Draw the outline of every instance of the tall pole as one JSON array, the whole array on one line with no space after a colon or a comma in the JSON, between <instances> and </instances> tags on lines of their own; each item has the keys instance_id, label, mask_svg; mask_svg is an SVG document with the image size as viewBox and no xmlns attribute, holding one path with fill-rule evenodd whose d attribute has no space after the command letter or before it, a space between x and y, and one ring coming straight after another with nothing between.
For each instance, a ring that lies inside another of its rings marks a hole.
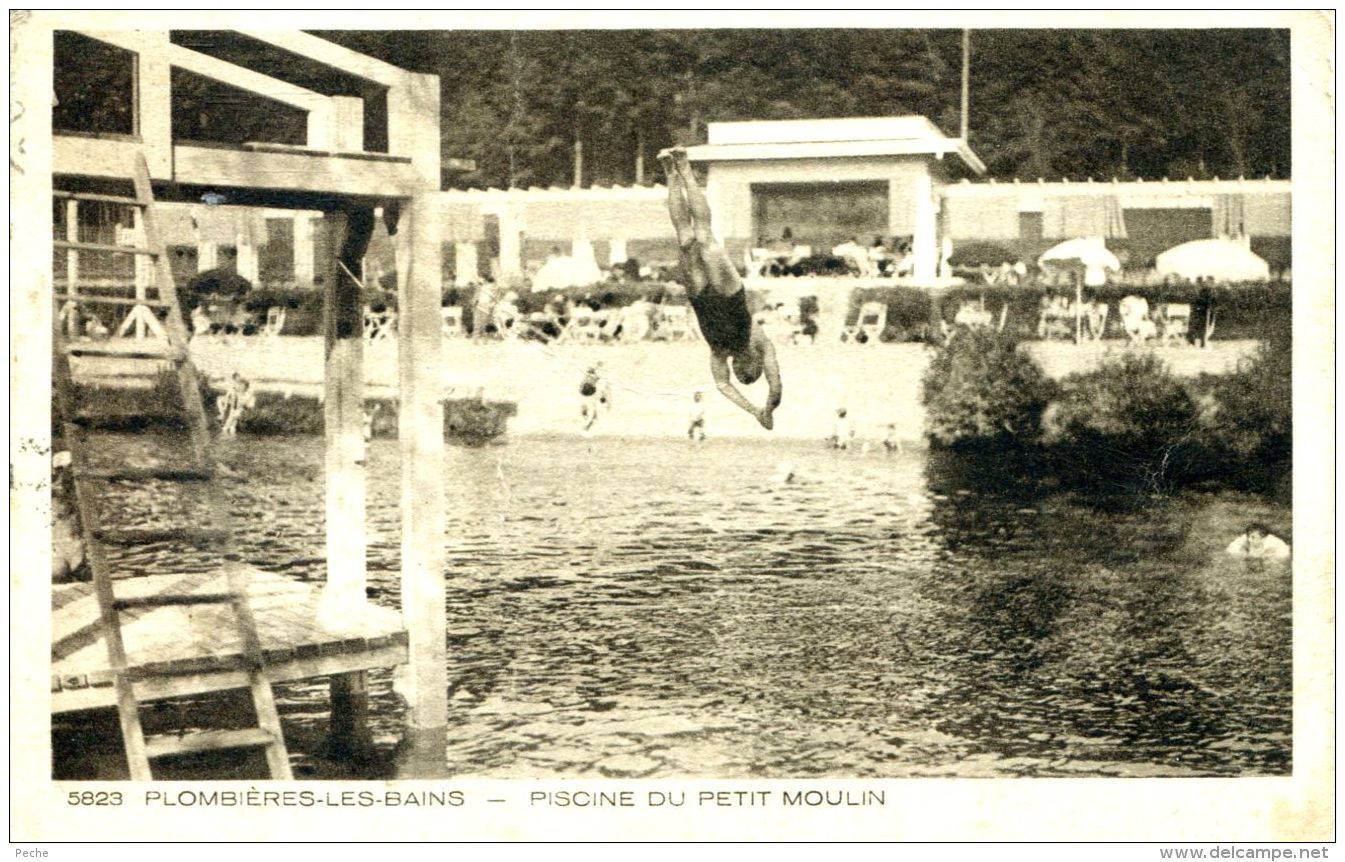
<instances>
[{"instance_id":1,"label":"tall pole","mask_svg":"<svg viewBox=\"0 0 1345 862\"><path fill-rule=\"evenodd\" d=\"M964 142L968 142L969 130L969 83L970 29L964 29L962 43L961 105L961 116L960 137Z\"/></svg>"},{"instance_id":2,"label":"tall pole","mask_svg":"<svg viewBox=\"0 0 1345 862\"><path fill-rule=\"evenodd\" d=\"M574 139L574 176L573 187L578 188L582 187L583 167L583 144L581 132L581 119L583 111L583 102L581 101L577 106L575 114Z\"/></svg>"},{"instance_id":3,"label":"tall pole","mask_svg":"<svg viewBox=\"0 0 1345 862\"><path fill-rule=\"evenodd\" d=\"M644 181L644 138L642 130L636 130L636 137L635 179L635 185L643 185Z\"/></svg>"}]
</instances>

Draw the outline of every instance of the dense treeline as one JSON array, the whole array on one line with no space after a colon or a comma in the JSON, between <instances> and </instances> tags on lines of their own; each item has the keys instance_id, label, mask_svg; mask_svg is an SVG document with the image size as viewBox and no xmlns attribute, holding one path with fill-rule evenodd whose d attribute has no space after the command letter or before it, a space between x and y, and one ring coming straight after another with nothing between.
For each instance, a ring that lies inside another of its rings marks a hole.
<instances>
[{"instance_id":1,"label":"dense treeline","mask_svg":"<svg viewBox=\"0 0 1345 862\"><path fill-rule=\"evenodd\" d=\"M444 156L476 160L475 172L445 176L457 186L569 185L580 160L583 184L625 184L658 179L653 157L662 146L703 141L706 121L923 113L951 134L957 134L962 34L956 30L822 30L381 32L323 32L318 34L402 66L442 77ZM972 32L970 138L994 177L1288 176L1290 171L1289 31L1243 30L987 30Z\"/></svg>"}]
</instances>

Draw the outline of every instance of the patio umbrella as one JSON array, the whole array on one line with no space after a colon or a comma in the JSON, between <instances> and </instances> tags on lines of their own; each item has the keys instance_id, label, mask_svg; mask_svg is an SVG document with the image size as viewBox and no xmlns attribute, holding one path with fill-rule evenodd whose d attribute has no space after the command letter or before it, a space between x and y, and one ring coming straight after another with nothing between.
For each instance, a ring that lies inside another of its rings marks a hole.
<instances>
[{"instance_id":1,"label":"patio umbrella","mask_svg":"<svg viewBox=\"0 0 1345 862\"><path fill-rule=\"evenodd\" d=\"M1254 253L1244 244L1235 240L1219 238L1191 241L1178 245L1158 255L1155 262L1157 272L1163 275L1171 275L1192 280L1199 278L1212 278L1218 281L1246 281L1269 280L1269 267L1266 261Z\"/></svg>"},{"instance_id":2,"label":"patio umbrella","mask_svg":"<svg viewBox=\"0 0 1345 862\"><path fill-rule=\"evenodd\" d=\"M1085 282L1092 286L1105 285L1106 271L1121 271L1121 265L1117 256L1107 249L1102 238L1091 237L1067 240L1051 248L1040 256L1038 265L1071 272L1074 277L1076 292L1075 308L1076 344L1081 341L1082 299L1082 288Z\"/></svg>"}]
</instances>

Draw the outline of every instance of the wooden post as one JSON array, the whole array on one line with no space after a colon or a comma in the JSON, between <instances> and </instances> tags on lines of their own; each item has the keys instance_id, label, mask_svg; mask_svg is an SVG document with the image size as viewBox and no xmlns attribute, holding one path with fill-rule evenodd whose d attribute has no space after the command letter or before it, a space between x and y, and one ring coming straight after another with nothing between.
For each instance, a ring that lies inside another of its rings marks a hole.
<instances>
[{"instance_id":1,"label":"wooden post","mask_svg":"<svg viewBox=\"0 0 1345 862\"><path fill-rule=\"evenodd\" d=\"M369 700L367 671L359 671L343 674L333 675L330 679L331 714L327 749L330 755L340 758L364 759L370 756L373 750L372 736L368 726Z\"/></svg>"},{"instance_id":2,"label":"wooden post","mask_svg":"<svg viewBox=\"0 0 1345 862\"><path fill-rule=\"evenodd\" d=\"M134 331L135 338L142 339L146 337L146 324L143 318L145 313L149 313L148 307L143 304L148 298L147 291L151 276L149 270L152 259L137 255L133 258L135 298L141 304L133 307L132 312L135 316ZM136 239L136 244L142 246L146 244L143 210L136 207L133 211L133 228Z\"/></svg>"},{"instance_id":3,"label":"wooden post","mask_svg":"<svg viewBox=\"0 0 1345 862\"><path fill-rule=\"evenodd\" d=\"M444 526L445 516L443 459L442 350L440 308L442 236L433 192L416 195L403 215L397 242L405 248L406 268L399 279L399 361L402 536L401 555L401 595L404 621L409 634L409 680L410 724L413 731L438 731L447 725L446 615Z\"/></svg>"},{"instance_id":4,"label":"wooden post","mask_svg":"<svg viewBox=\"0 0 1345 862\"><path fill-rule=\"evenodd\" d=\"M363 343L362 310L358 285L342 270L341 263L354 272L368 242L373 227L373 210L356 210L350 213L327 213L320 225L329 235L328 249L340 249L339 256L318 260L324 293L324 392L327 590L324 598L344 606L365 603L366 576L364 443L363 436Z\"/></svg>"},{"instance_id":5,"label":"wooden post","mask_svg":"<svg viewBox=\"0 0 1345 862\"><path fill-rule=\"evenodd\" d=\"M67 253L67 293L72 297L78 296L79 271L80 267L79 250L69 249ZM70 198L66 205L66 239L71 242L79 242L78 213L78 201ZM67 333L70 338L76 338L82 334L82 326L80 310L77 302L72 302L69 306L69 317L66 322Z\"/></svg>"}]
</instances>

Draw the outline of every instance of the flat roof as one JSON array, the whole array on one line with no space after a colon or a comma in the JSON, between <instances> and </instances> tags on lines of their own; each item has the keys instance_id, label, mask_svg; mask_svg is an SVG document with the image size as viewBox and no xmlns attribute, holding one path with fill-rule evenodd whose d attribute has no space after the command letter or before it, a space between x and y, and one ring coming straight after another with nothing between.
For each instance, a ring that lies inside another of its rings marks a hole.
<instances>
[{"instance_id":1,"label":"flat roof","mask_svg":"<svg viewBox=\"0 0 1345 862\"><path fill-rule=\"evenodd\" d=\"M985 174L985 166L963 139L948 137L925 116L911 115L894 117L833 118L773 121L713 122L708 124L707 144L688 148L689 158L700 162L918 155L931 155L941 159L947 153L955 153L977 174Z\"/></svg>"}]
</instances>

